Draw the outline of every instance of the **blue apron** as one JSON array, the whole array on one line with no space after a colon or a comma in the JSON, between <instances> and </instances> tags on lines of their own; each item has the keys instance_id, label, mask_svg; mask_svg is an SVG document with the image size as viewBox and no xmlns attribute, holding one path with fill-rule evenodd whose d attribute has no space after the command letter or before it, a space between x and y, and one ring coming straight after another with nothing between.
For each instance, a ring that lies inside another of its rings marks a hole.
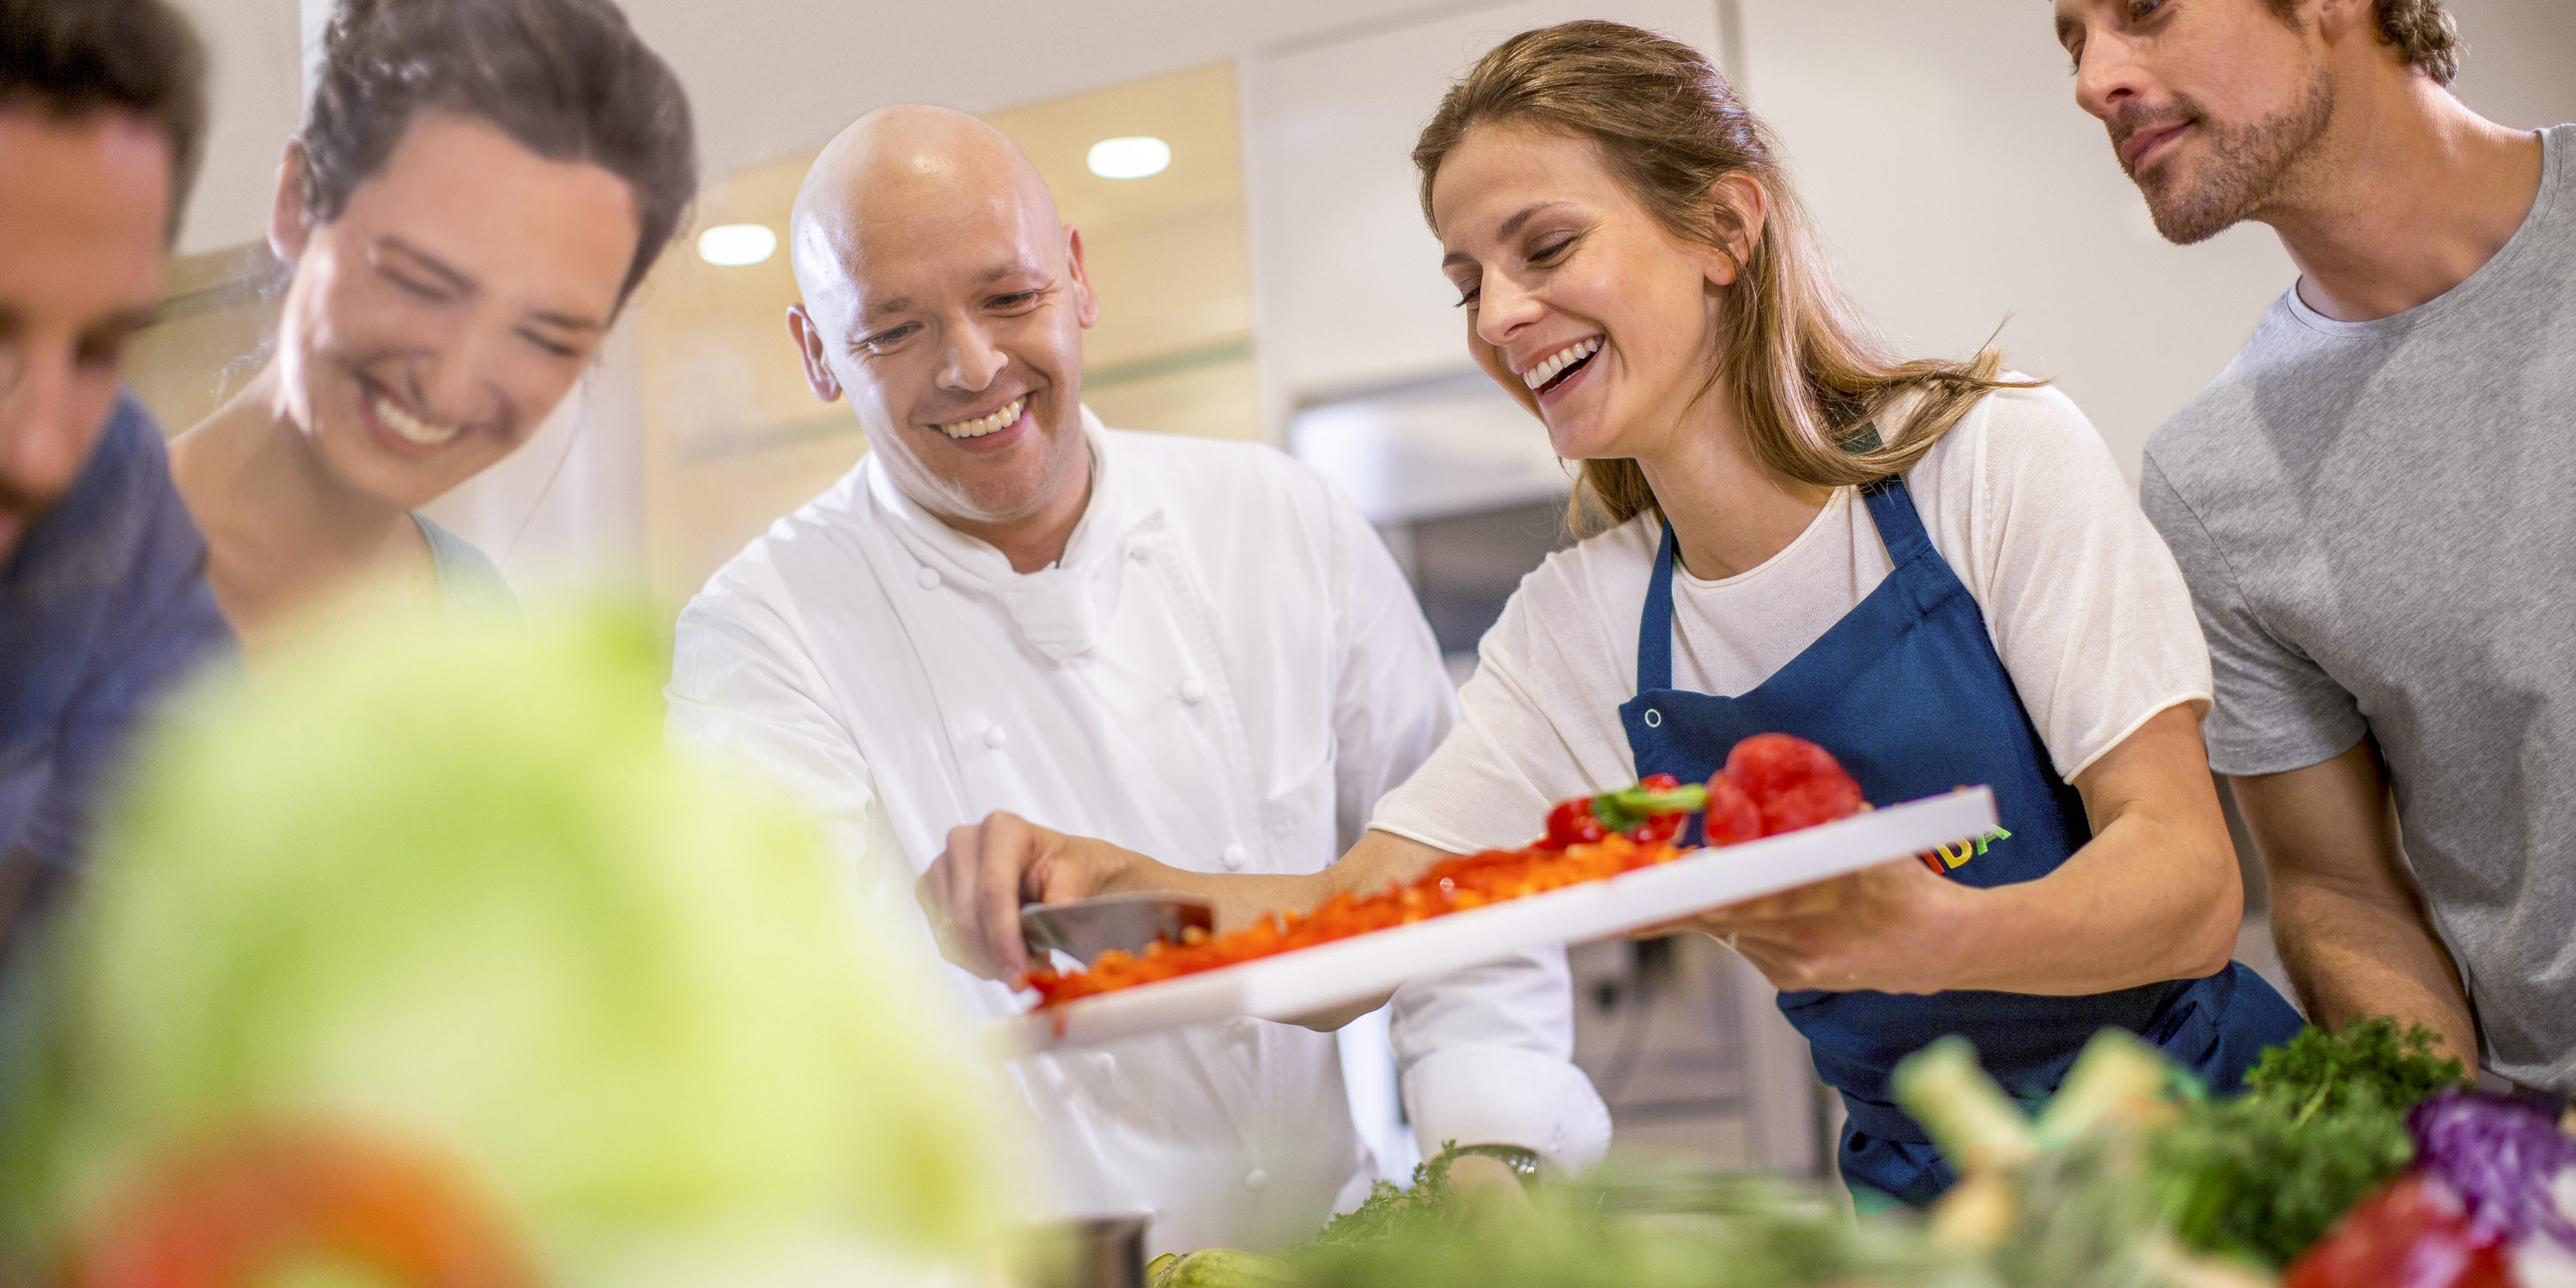
<instances>
[{"instance_id":1,"label":"blue apron","mask_svg":"<svg viewBox=\"0 0 2576 1288\"><path fill-rule=\"evenodd\" d=\"M1786 732L1823 745L1854 775L1868 801L1884 806L1978 783L1992 787L2004 833L1956 851L1948 876L1980 889L2033 880L2049 874L2091 838L2082 800L2058 775L1991 642L1976 601L1932 545L1901 477L1864 488L1864 500L1894 565L1886 579L1812 645L1751 691L1733 699L1671 688L1673 535L1667 524L1642 615L1637 696L1620 708L1638 772L1703 781L1719 770L1736 742L1759 732ZM1780 1009L1809 1042L1821 1080L1840 1091L1848 1110L1838 1157L1845 1179L1913 1204L1929 1202L1955 1179L1921 1129L1891 1102L1889 1079L1897 1060L1948 1033L1967 1036L1988 1072L2025 1102L2052 1094L2085 1041L2108 1025L2138 1033L2219 1093L2233 1091L2262 1049L2295 1036L2303 1022L2275 990L2241 963L2215 974L2079 998L1967 991L1903 997L1874 991L1782 993Z\"/></svg>"}]
</instances>

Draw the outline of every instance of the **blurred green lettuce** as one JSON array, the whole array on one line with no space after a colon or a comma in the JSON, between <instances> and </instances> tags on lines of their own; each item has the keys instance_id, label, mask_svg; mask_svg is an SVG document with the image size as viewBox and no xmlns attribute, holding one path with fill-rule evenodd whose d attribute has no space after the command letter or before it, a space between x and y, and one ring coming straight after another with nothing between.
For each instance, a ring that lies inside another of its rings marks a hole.
<instances>
[{"instance_id":1,"label":"blurred green lettuce","mask_svg":"<svg viewBox=\"0 0 2576 1288\"><path fill-rule=\"evenodd\" d=\"M663 749L660 643L641 614L599 612L551 624L464 630L412 619L346 631L242 683L198 694L152 738L59 939L17 991L0 1045L0 1227L21 1264L60 1255L65 1234L113 1220L119 1194L168 1150L243 1123L327 1118L439 1143L477 1176L567 1281L598 1280L610 1265L677 1249L863 1243L907 1260L988 1259L1010 1211L996 1183L1018 1171L992 1084L911 934L870 923L806 823L764 791L678 762Z\"/></svg>"}]
</instances>

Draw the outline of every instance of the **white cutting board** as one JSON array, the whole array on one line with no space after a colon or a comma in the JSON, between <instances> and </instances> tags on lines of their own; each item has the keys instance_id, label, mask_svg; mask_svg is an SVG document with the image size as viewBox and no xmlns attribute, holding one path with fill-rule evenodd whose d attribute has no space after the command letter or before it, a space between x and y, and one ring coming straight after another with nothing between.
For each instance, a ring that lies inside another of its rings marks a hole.
<instances>
[{"instance_id":1,"label":"white cutting board","mask_svg":"<svg viewBox=\"0 0 2576 1288\"><path fill-rule=\"evenodd\" d=\"M1723 905L1802 886L1989 833L1998 823L1991 791L1980 786L1864 813L1834 823L1716 849L1641 870L1176 978L1079 999L1052 1013L1040 1012L992 1022L985 1038L997 1058L1099 1044L1156 1031L1243 1016L1285 1021L1383 994L1412 978L1468 968L1535 947L1610 937Z\"/></svg>"}]
</instances>

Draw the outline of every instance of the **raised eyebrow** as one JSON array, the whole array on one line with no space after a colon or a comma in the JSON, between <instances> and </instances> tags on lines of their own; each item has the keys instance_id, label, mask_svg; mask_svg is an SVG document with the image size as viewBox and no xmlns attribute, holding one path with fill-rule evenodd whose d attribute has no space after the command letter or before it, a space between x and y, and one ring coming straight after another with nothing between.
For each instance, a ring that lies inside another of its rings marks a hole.
<instances>
[{"instance_id":1,"label":"raised eyebrow","mask_svg":"<svg viewBox=\"0 0 2576 1288\"><path fill-rule=\"evenodd\" d=\"M1551 201L1542 201L1523 208L1503 221L1498 227L1495 234L1495 240L1505 240L1515 235L1535 216L1548 208L1562 203ZM1444 270L1457 264L1474 262L1473 256L1461 251L1452 251L1443 258L1441 265Z\"/></svg>"},{"instance_id":2,"label":"raised eyebrow","mask_svg":"<svg viewBox=\"0 0 2576 1288\"><path fill-rule=\"evenodd\" d=\"M411 261L422 270L440 278L448 285L461 293L470 292L476 287L474 281L462 271L434 255L394 235L388 234L380 239L381 248L398 254Z\"/></svg>"},{"instance_id":3,"label":"raised eyebrow","mask_svg":"<svg viewBox=\"0 0 2576 1288\"><path fill-rule=\"evenodd\" d=\"M990 267L981 274L978 280L979 285L989 285L1017 274L1028 274L1034 276L1043 276L1043 271L1037 266L1025 261L1010 261Z\"/></svg>"},{"instance_id":4,"label":"raised eyebrow","mask_svg":"<svg viewBox=\"0 0 2576 1288\"><path fill-rule=\"evenodd\" d=\"M1506 220L1498 227L1496 235L1498 240L1507 239L1517 234L1530 220L1543 211L1561 203L1549 201L1536 203L1524 208Z\"/></svg>"},{"instance_id":5,"label":"raised eyebrow","mask_svg":"<svg viewBox=\"0 0 2576 1288\"><path fill-rule=\"evenodd\" d=\"M564 330L594 333L606 330L604 321L547 310L538 310L529 315L529 321Z\"/></svg>"},{"instance_id":6,"label":"raised eyebrow","mask_svg":"<svg viewBox=\"0 0 2576 1288\"><path fill-rule=\"evenodd\" d=\"M894 314L912 311L916 306L914 302L904 296L866 307L862 312L862 320L869 322Z\"/></svg>"}]
</instances>

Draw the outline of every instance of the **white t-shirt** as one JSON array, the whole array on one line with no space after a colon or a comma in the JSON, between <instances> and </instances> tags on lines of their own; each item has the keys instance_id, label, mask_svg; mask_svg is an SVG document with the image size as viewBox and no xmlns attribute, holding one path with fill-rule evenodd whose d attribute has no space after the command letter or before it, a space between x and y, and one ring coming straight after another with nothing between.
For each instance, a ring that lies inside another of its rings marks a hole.
<instances>
[{"instance_id":1,"label":"white t-shirt","mask_svg":"<svg viewBox=\"0 0 2576 1288\"><path fill-rule=\"evenodd\" d=\"M2060 776L2069 781L2158 712L2186 701L2205 713L2212 685L2209 657L2181 575L2092 425L2064 394L2045 388L1998 391L1980 402L1906 474L1909 492L1936 549L1976 599L1995 647ZM1462 690L1462 718L1429 761L1381 802L1371 826L1454 852L1517 846L1537 836L1554 801L1628 786L1639 776L1617 708L1635 695L1639 621L1662 530L1643 516L1554 555L1525 579L1480 647L1480 666ZM1675 571L1675 687L1730 697L1757 687L1851 611L1893 570L1885 545L1856 489L1840 488L1792 544L1755 569L1714 582Z\"/></svg>"}]
</instances>

